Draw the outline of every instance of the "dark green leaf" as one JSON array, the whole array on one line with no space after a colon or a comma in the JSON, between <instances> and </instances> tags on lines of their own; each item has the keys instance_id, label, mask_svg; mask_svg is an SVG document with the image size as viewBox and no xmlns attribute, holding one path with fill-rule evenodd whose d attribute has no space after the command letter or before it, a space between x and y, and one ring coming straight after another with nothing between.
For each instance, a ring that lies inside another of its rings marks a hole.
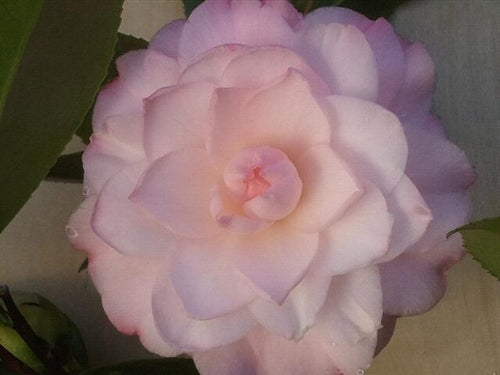
<instances>
[{"instance_id":1,"label":"dark green leaf","mask_svg":"<svg viewBox=\"0 0 500 375\"><path fill-rule=\"evenodd\" d=\"M83 175L82 156L83 152L77 152L75 153L61 155L57 160L50 170L46 178L51 180L80 183L83 179Z\"/></svg>"},{"instance_id":2,"label":"dark green leaf","mask_svg":"<svg viewBox=\"0 0 500 375\"><path fill-rule=\"evenodd\" d=\"M0 124L2 131L0 139L0 231L3 229L27 200L54 163L89 109L101 83L106 75L109 62L112 58L123 0L81 0L77 1L57 0L44 1L37 23L32 32L6 101Z\"/></svg>"},{"instance_id":3,"label":"dark green leaf","mask_svg":"<svg viewBox=\"0 0 500 375\"><path fill-rule=\"evenodd\" d=\"M43 2L42 0L2 0L0 3L0 116L1 116L5 100L10 86L13 80L32 29L36 22Z\"/></svg>"},{"instance_id":4,"label":"dark green leaf","mask_svg":"<svg viewBox=\"0 0 500 375\"><path fill-rule=\"evenodd\" d=\"M183 358L165 358L161 359L129 361L109 366L88 370L80 375L197 375L199 374L192 360Z\"/></svg>"},{"instance_id":5,"label":"dark green leaf","mask_svg":"<svg viewBox=\"0 0 500 375\"><path fill-rule=\"evenodd\" d=\"M500 279L500 217L496 217L470 223L454 230L447 235L449 236L453 234L453 233L460 232L463 238L465 248L485 269L498 279Z\"/></svg>"},{"instance_id":6,"label":"dark green leaf","mask_svg":"<svg viewBox=\"0 0 500 375\"><path fill-rule=\"evenodd\" d=\"M203 0L183 0L183 3L186 17L190 17L189 16L195 8L203 2Z\"/></svg>"},{"instance_id":7,"label":"dark green leaf","mask_svg":"<svg viewBox=\"0 0 500 375\"><path fill-rule=\"evenodd\" d=\"M108 83L118 75L115 62L118 57L129 51L133 50L146 48L148 44L146 40L129 35L118 33L118 38L115 46L113 58L109 64L107 74L104 80L101 84L101 86ZM84 143L89 143L89 139L92 133L92 118L93 106L87 113L82 123L76 132L77 135L81 138Z\"/></svg>"}]
</instances>

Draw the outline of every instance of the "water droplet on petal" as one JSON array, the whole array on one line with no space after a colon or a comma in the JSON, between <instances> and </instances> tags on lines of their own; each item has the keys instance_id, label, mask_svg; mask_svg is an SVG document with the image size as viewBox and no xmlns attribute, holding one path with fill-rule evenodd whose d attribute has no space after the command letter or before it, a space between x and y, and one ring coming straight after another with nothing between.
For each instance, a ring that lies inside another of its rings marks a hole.
<instances>
[{"instance_id":1,"label":"water droplet on petal","mask_svg":"<svg viewBox=\"0 0 500 375\"><path fill-rule=\"evenodd\" d=\"M378 329L380 329L384 327L381 323L377 328Z\"/></svg>"},{"instance_id":2,"label":"water droplet on petal","mask_svg":"<svg viewBox=\"0 0 500 375\"><path fill-rule=\"evenodd\" d=\"M88 186L84 186L82 192L84 197L87 197L89 194L89 188Z\"/></svg>"},{"instance_id":3,"label":"water droplet on petal","mask_svg":"<svg viewBox=\"0 0 500 375\"><path fill-rule=\"evenodd\" d=\"M365 371L362 369L358 369L356 373L358 375L364 375Z\"/></svg>"},{"instance_id":4,"label":"water droplet on petal","mask_svg":"<svg viewBox=\"0 0 500 375\"><path fill-rule=\"evenodd\" d=\"M74 238L78 236L78 232L72 227L68 225L65 228L66 235L70 238Z\"/></svg>"},{"instance_id":5,"label":"water droplet on petal","mask_svg":"<svg viewBox=\"0 0 500 375\"><path fill-rule=\"evenodd\" d=\"M332 346L336 347L334 346L336 346L336 342L333 341L331 342Z\"/></svg>"}]
</instances>

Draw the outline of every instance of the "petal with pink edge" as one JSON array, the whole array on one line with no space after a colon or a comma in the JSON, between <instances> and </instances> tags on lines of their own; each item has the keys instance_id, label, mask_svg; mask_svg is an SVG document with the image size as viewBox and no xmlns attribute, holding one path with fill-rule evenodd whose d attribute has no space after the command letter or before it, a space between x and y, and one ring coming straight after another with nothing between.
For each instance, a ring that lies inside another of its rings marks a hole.
<instances>
[{"instance_id":1,"label":"petal with pink edge","mask_svg":"<svg viewBox=\"0 0 500 375\"><path fill-rule=\"evenodd\" d=\"M213 47L225 44L239 44L256 46L271 45L289 46L296 38L292 28L301 21L301 17L291 4L283 0L274 0L262 2L256 1L209 0L203 3L192 12L184 27L179 44L179 53L180 57L189 61L194 59L202 53Z\"/></svg>"},{"instance_id":2,"label":"petal with pink edge","mask_svg":"<svg viewBox=\"0 0 500 375\"><path fill-rule=\"evenodd\" d=\"M129 334L137 333L140 337L142 343L148 350L163 356L176 356L180 352L160 338L154 325L151 307L151 299L152 283L156 277L156 273L166 265L156 258L132 258L121 255L111 248L94 233L90 224L90 220L96 199L92 197L86 199L71 217L68 224L75 235L69 236L69 240L77 249L87 251L89 258L89 272L102 298L104 308L109 319L120 331Z\"/></svg>"},{"instance_id":3,"label":"petal with pink edge","mask_svg":"<svg viewBox=\"0 0 500 375\"><path fill-rule=\"evenodd\" d=\"M329 116L332 127L332 148L342 156L357 175L372 182L385 194L391 191L403 176L407 158L407 145L404 131L397 117L391 112L376 104L356 98L339 96L332 96L327 98L324 107Z\"/></svg>"},{"instance_id":4,"label":"petal with pink edge","mask_svg":"<svg viewBox=\"0 0 500 375\"><path fill-rule=\"evenodd\" d=\"M380 191L373 186L367 186L365 194L336 222L322 234L319 257L322 261L322 266L329 274L334 275L342 274L371 264L386 254L393 225L393 217L389 212L385 199Z\"/></svg>"},{"instance_id":5,"label":"petal with pink edge","mask_svg":"<svg viewBox=\"0 0 500 375\"><path fill-rule=\"evenodd\" d=\"M118 251L124 254L159 255L167 253L175 245L175 239L172 233L145 210L128 199L128 195L132 192L137 182L141 177L145 168L144 164L138 163L124 169L110 180L103 188L98 198L93 214L91 224L94 231L106 242Z\"/></svg>"},{"instance_id":6,"label":"petal with pink edge","mask_svg":"<svg viewBox=\"0 0 500 375\"><path fill-rule=\"evenodd\" d=\"M342 215L345 211L362 193L362 189L349 170L345 162L341 160L328 145L319 145L308 150L300 156L295 164L302 182L302 195L295 211L286 220L292 225L309 232L320 232Z\"/></svg>"},{"instance_id":7,"label":"petal with pink edge","mask_svg":"<svg viewBox=\"0 0 500 375\"><path fill-rule=\"evenodd\" d=\"M193 238L200 238L212 236L218 233L220 229L213 218L210 211L210 202L212 189L216 183L216 176L204 150L199 148L186 148L172 152L157 160L148 168L138 186L131 195L130 199L151 214L158 220L166 225L177 235Z\"/></svg>"},{"instance_id":8,"label":"petal with pink edge","mask_svg":"<svg viewBox=\"0 0 500 375\"><path fill-rule=\"evenodd\" d=\"M162 89L157 92L145 102L144 129L144 146L149 160L155 160L173 151L188 147L203 147L206 128L210 118L208 111L214 88L212 84L201 82L200 83L184 85L173 88Z\"/></svg>"},{"instance_id":9,"label":"petal with pink edge","mask_svg":"<svg viewBox=\"0 0 500 375\"><path fill-rule=\"evenodd\" d=\"M256 292L252 285L233 265L228 262L228 254L220 249L217 241L204 240L196 241L191 240L187 241L181 241L177 249L171 258L170 275L173 285L183 304L184 308L189 315L196 319L205 320L232 313L239 309L243 308L256 297Z\"/></svg>"},{"instance_id":10,"label":"petal with pink edge","mask_svg":"<svg viewBox=\"0 0 500 375\"><path fill-rule=\"evenodd\" d=\"M378 91L378 77L376 60L373 52L363 33L353 26L332 23L314 25L305 30L301 42L297 48L299 54L303 55L315 71L325 80L333 94L353 96L376 102Z\"/></svg>"},{"instance_id":11,"label":"petal with pink edge","mask_svg":"<svg viewBox=\"0 0 500 375\"><path fill-rule=\"evenodd\" d=\"M461 237L457 235L446 240L425 252L418 253L414 252L407 252L389 262L379 265L380 269L384 304L384 313L392 315L400 316L421 314L430 309L442 298L446 288L446 283L444 272L461 259L464 254L461 243Z\"/></svg>"},{"instance_id":12,"label":"petal with pink edge","mask_svg":"<svg viewBox=\"0 0 500 375\"><path fill-rule=\"evenodd\" d=\"M313 145L322 144L328 144L330 140L330 130L328 122L324 114L311 94L310 87L302 75L294 70L290 70L283 80L271 87L258 92L250 89L237 89L225 88L217 90L214 102L215 120L208 137L208 151L221 164L233 157L238 151L248 147L261 146L267 146L276 148L284 152L293 162L294 158Z\"/></svg>"},{"instance_id":13,"label":"petal with pink edge","mask_svg":"<svg viewBox=\"0 0 500 375\"><path fill-rule=\"evenodd\" d=\"M157 328L161 337L166 341L173 344L185 352L194 352L202 350L207 350L218 346L230 344L242 338L255 325L255 321L249 312L244 309L228 315L208 320L202 320L192 319L184 309L182 303L173 286L167 273L162 273L159 277L153 290L153 297L152 301L153 313Z\"/></svg>"}]
</instances>

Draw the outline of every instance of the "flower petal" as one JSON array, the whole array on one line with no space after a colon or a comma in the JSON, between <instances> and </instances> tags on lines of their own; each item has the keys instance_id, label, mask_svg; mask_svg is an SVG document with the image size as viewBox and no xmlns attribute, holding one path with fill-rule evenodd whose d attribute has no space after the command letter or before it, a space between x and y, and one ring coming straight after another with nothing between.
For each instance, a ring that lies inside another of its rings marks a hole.
<instances>
[{"instance_id":1,"label":"flower petal","mask_svg":"<svg viewBox=\"0 0 500 375\"><path fill-rule=\"evenodd\" d=\"M256 296L255 290L245 277L228 262L228 254L203 240L197 241L190 240L181 242L175 253L171 256L170 274L174 288L179 296L187 313L196 319L205 320L228 314L242 308L253 300Z\"/></svg>"},{"instance_id":2,"label":"flower petal","mask_svg":"<svg viewBox=\"0 0 500 375\"><path fill-rule=\"evenodd\" d=\"M159 337L152 318L151 301L152 283L161 269L166 268L164 263L156 258L133 258L121 255L99 238L91 228L90 221L96 198L91 197L86 199L71 217L68 224L72 234L69 239L75 248L86 251L89 258L89 273L97 289L101 295L104 309L111 322L122 332L128 334L138 333L142 343L148 350L163 356L176 356L180 352Z\"/></svg>"},{"instance_id":3,"label":"flower petal","mask_svg":"<svg viewBox=\"0 0 500 375\"><path fill-rule=\"evenodd\" d=\"M331 278L330 276L322 272L313 263L309 271L305 277L291 292L281 305L274 302L261 299L257 299L249 305L250 310L258 321L261 324L269 331L282 337L291 340L300 340L304 335L315 322L317 313L322 306L327 296Z\"/></svg>"},{"instance_id":4,"label":"flower petal","mask_svg":"<svg viewBox=\"0 0 500 375\"><path fill-rule=\"evenodd\" d=\"M319 232L328 226L346 210L361 193L361 188L358 183L353 177L345 164L328 145L318 145L305 152L295 164L302 182L302 195L298 206L286 221L302 230L314 232Z\"/></svg>"},{"instance_id":5,"label":"flower petal","mask_svg":"<svg viewBox=\"0 0 500 375\"><path fill-rule=\"evenodd\" d=\"M226 88L217 90L214 106L215 114L215 122L209 136L208 145L209 153L221 163L228 160L240 150L248 147L259 146L267 146L276 148L282 151L293 161L293 157L300 154L311 146L323 143L329 143L330 131L327 120L312 95L308 84L300 73L290 70L286 77L280 82L273 86L256 93L249 89L234 89Z\"/></svg>"},{"instance_id":6,"label":"flower petal","mask_svg":"<svg viewBox=\"0 0 500 375\"><path fill-rule=\"evenodd\" d=\"M210 83L197 83L159 90L145 102L144 130L144 146L149 160L154 160L173 151L188 147L203 147L205 131L209 117L209 107L214 88Z\"/></svg>"},{"instance_id":7,"label":"flower petal","mask_svg":"<svg viewBox=\"0 0 500 375\"><path fill-rule=\"evenodd\" d=\"M160 51L166 55L175 58L178 56L178 50L180 38L186 21L182 19L180 19L171 22L158 31L152 38L148 48Z\"/></svg>"},{"instance_id":8,"label":"flower petal","mask_svg":"<svg viewBox=\"0 0 500 375\"><path fill-rule=\"evenodd\" d=\"M160 88L175 84L179 75L179 66L175 60L158 51L151 49L145 50L136 50L128 52L121 56L116 60L116 64L120 79L127 88L136 95L145 98L153 93Z\"/></svg>"},{"instance_id":9,"label":"flower petal","mask_svg":"<svg viewBox=\"0 0 500 375\"><path fill-rule=\"evenodd\" d=\"M332 139L333 147L348 163L359 176L372 182L386 194L397 184L403 175L407 159L407 145L403 129L397 117L379 105L352 97L332 96L327 99L324 107L329 115L332 126Z\"/></svg>"},{"instance_id":10,"label":"flower petal","mask_svg":"<svg viewBox=\"0 0 500 375\"><path fill-rule=\"evenodd\" d=\"M141 206L178 235L193 238L202 238L217 234L219 229L210 212L210 202L212 189L216 183L216 177L204 150L197 148L188 148L172 152L157 160L148 168L139 185L129 199Z\"/></svg>"},{"instance_id":11,"label":"flower petal","mask_svg":"<svg viewBox=\"0 0 500 375\"><path fill-rule=\"evenodd\" d=\"M408 177L404 176L388 197L387 200L389 211L394 216L394 224L391 235L389 249L387 253L379 262L386 262L396 257L418 241L422 237L429 226L432 219L432 212L423 199L418 190Z\"/></svg>"},{"instance_id":12,"label":"flower petal","mask_svg":"<svg viewBox=\"0 0 500 375\"><path fill-rule=\"evenodd\" d=\"M355 344L366 338L376 337L382 317L382 291L378 267L372 266L367 268L355 270L346 274L334 277L331 282L330 289L326 302L317 317L317 321L313 329L329 338L327 339L336 344Z\"/></svg>"},{"instance_id":13,"label":"flower petal","mask_svg":"<svg viewBox=\"0 0 500 375\"><path fill-rule=\"evenodd\" d=\"M362 31L367 29L373 22L363 15L362 14L347 8L339 7L335 7L320 7L307 14L304 20L305 28L308 28L320 24L326 24L335 23L347 25L353 25Z\"/></svg>"},{"instance_id":14,"label":"flower petal","mask_svg":"<svg viewBox=\"0 0 500 375\"><path fill-rule=\"evenodd\" d=\"M363 33L353 26L332 23L328 24L316 24L306 29L301 42L298 48L298 52L305 57L313 69L321 75L328 85L333 94L359 97L367 100L376 101L378 92L378 81L376 60L373 52Z\"/></svg>"},{"instance_id":15,"label":"flower petal","mask_svg":"<svg viewBox=\"0 0 500 375\"><path fill-rule=\"evenodd\" d=\"M318 234L303 233L281 223L275 223L272 227L265 231L253 234L248 238L240 236L238 242L234 243L233 248L232 260L236 266L242 273L268 296L277 303L281 304L292 290L304 277L316 253L318 245Z\"/></svg>"},{"instance_id":16,"label":"flower petal","mask_svg":"<svg viewBox=\"0 0 500 375\"><path fill-rule=\"evenodd\" d=\"M322 234L320 256L324 268L332 275L342 274L369 265L383 256L387 251L393 223L392 215L388 211L386 202L380 191L373 186L367 186L366 192L341 218Z\"/></svg>"},{"instance_id":17,"label":"flower petal","mask_svg":"<svg viewBox=\"0 0 500 375\"><path fill-rule=\"evenodd\" d=\"M175 239L173 235L147 212L132 202L127 198L144 172L145 167L144 163L138 163L124 169L106 183L99 195L92 217L92 228L103 240L118 251L124 254L158 255L166 253L174 246Z\"/></svg>"},{"instance_id":18,"label":"flower petal","mask_svg":"<svg viewBox=\"0 0 500 375\"><path fill-rule=\"evenodd\" d=\"M384 313L399 316L421 314L433 307L442 297L446 288L445 271L462 258L464 253L461 244L461 238L457 235L441 243L426 252L408 252L404 253L390 262L381 264L380 269L384 303Z\"/></svg>"},{"instance_id":19,"label":"flower petal","mask_svg":"<svg viewBox=\"0 0 500 375\"><path fill-rule=\"evenodd\" d=\"M262 2L258 1L244 1L208 0L195 9L190 16L184 27L179 46L179 55L188 61L193 59L213 47L226 44L238 44L255 46L270 45L288 46L294 41L295 35L292 29L302 18L289 2L281 0L274 0Z\"/></svg>"},{"instance_id":20,"label":"flower petal","mask_svg":"<svg viewBox=\"0 0 500 375\"><path fill-rule=\"evenodd\" d=\"M153 307L153 314L159 334L164 340L173 344L177 347L186 352L206 350L222 345L226 345L236 341L243 337L254 325L255 321L249 312L244 309L228 315L208 320L199 320L190 318L184 309L182 303L171 282L168 273L164 273L158 276L153 293L152 305Z\"/></svg>"},{"instance_id":21,"label":"flower petal","mask_svg":"<svg viewBox=\"0 0 500 375\"><path fill-rule=\"evenodd\" d=\"M409 151L406 172L421 192L426 193L441 193L456 192L467 190L473 184L475 177L474 171L464 152L446 138L447 137L434 129L442 127L438 119L431 116L426 116L421 122L415 123L406 123L405 132L407 136Z\"/></svg>"}]
</instances>

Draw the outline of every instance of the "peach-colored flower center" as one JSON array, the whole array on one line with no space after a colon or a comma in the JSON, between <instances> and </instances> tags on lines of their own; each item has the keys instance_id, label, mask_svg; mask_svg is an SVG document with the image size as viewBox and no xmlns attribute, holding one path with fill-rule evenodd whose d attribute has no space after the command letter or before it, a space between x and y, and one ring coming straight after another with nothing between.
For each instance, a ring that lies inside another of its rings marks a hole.
<instances>
[{"instance_id":1,"label":"peach-colored flower center","mask_svg":"<svg viewBox=\"0 0 500 375\"><path fill-rule=\"evenodd\" d=\"M227 189L235 201L239 203L245 214L251 218L276 221L284 217L293 211L299 201L302 190L302 182L295 167L286 154L277 149L265 146L248 148L241 151L228 163L224 172L224 182Z\"/></svg>"}]
</instances>

